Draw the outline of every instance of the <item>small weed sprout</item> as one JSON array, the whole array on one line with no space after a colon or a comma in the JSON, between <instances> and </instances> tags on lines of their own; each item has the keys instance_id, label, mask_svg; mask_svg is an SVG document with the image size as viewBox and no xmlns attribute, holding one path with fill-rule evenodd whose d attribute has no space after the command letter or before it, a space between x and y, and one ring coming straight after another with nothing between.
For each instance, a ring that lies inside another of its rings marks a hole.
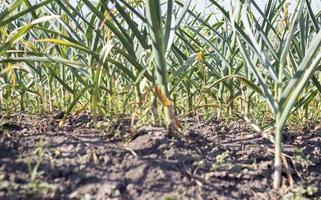
<instances>
[{"instance_id":1,"label":"small weed sprout","mask_svg":"<svg viewBox=\"0 0 321 200\"><path fill-rule=\"evenodd\" d=\"M228 161L229 155L230 157L230 152L228 151L224 151L224 152L216 156L216 161L212 166L212 170L216 170L220 168L227 168L231 165Z\"/></svg>"},{"instance_id":2,"label":"small weed sprout","mask_svg":"<svg viewBox=\"0 0 321 200\"><path fill-rule=\"evenodd\" d=\"M29 159L27 160L27 164L30 177L29 184L28 182L28 187L31 191L33 194L37 195L41 195L41 194L49 191L52 189L51 185L47 183L40 180L39 178L39 174L40 166L42 165L48 151L47 151L45 146L46 144L43 138L41 138L39 142L38 147L34 150L34 154L36 157L36 161L34 165L33 165L31 160Z\"/></svg>"}]
</instances>

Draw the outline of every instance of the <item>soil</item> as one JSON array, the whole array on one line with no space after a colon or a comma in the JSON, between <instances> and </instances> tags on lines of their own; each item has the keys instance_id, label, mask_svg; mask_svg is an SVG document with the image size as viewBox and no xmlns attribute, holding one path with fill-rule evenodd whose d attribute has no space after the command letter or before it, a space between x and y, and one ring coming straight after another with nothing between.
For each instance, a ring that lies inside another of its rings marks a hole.
<instances>
[{"instance_id":1,"label":"soil","mask_svg":"<svg viewBox=\"0 0 321 200\"><path fill-rule=\"evenodd\" d=\"M125 118L112 123L109 119L99 117L99 124L109 123L109 128L93 128L90 115L82 114L68 118L65 128L58 128L59 119L63 115L59 114L52 116L34 116L21 114L1 117L0 140L0 199L96 199L100 200L111 199L141 200L146 199L258 199L282 199L321 199L321 137L319 129L316 124L309 124L303 129L287 130L284 138L284 157L288 166L283 172L283 184L280 190L276 191L271 188L273 169L273 145L269 140L252 130L242 122L238 121L227 123L214 119L205 121L190 118L182 121L185 130L183 139L169 138L165 129L161 127L144 126L139 129L134 137L129 131L130 120Z\"/></svg>"}]
</instances>

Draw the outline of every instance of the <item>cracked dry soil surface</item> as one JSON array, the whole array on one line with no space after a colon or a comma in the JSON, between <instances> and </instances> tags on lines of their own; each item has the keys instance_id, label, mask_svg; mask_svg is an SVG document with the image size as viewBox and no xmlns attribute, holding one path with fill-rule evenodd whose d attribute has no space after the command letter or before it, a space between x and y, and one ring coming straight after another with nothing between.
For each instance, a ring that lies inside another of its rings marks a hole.
<instances>
[{"instance_id":1,"label":"cracked dry soil surface","mask_svg":"<svg viewBox=\"0 0 321 200\"><path fill-rule=\"evenodd\" d=\"M86 114L70 117L65 128L58 128L58 120L56 116L34 116L21 114L1 117L0 142L0 199L96 199L100 200L111 199L141 200L146 199L254 199L280 199L282 195L289 199L296 197L311 199L320 199L321 195L321 136L314 124L307 127L303 130L288 131L284 140L284 151L287 156L288 172L283 174L283 187L277 192L271 189L271 175L273 171L273 145L259 134L250 130L243 122L233 122L226 124L218 120L213 119L208 121L200 122L194 119L187 119L181 123L190 127L184 132L188 140L184 141L167 137L167 133L164 128L147 126L140 129L140 134L130 141L126 139L128 119L119 120L115 126L121 132L120 136L115 137L115 128L103 129L96 129L91 126L91 116ZM289 174L293 179L293 186L289 187ZM101 121L108 120L101 117Z\"/></svg>"}]
</instances>

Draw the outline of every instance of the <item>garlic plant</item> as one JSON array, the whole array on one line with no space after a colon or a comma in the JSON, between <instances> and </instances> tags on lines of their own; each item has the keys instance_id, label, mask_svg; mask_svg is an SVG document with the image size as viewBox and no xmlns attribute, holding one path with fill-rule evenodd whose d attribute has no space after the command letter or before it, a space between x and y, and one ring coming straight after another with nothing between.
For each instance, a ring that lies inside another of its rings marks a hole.
<instances>
[{"instance_id":1,"label":"garlic plant","mask_svg":"<svg viewBox=\"0 0 321 200\"><path fill-rule=\"evenodd\" d=\"M60 124L62 127L67 116L73 112L92 111L95 124L98 113L115 117L124 113L129 114L141 108L145 112L136 112L139 118L152 112L156 120L158 113L157 100L161 103L166 126L172 134L178 133L180 126L178 119L180 115L203 114L207 116L215 114L222 118L236 114L251 118L254 110L269 110L275 121L275 162L274 187L278 188L281 184L282 154L282 137L284 127L289 116L294 112L307 116L314 113L308 111L320 106L320 66L321 52L320 11L315 10L309 0L298 0L294 11L289 11L289 0L267 0L263 9L256 0L230 0L230 6L224 7L221 1L211 0L206 1L211 12L202 12L193 7L197 2L193 0L151 0L137 1L115 0L100 1L80 0L46 0L42 1L22 0L8 0L0 6L0 99L1 109L19 109L27 112L65 110L65 115ZM256 102L265 103L265 108L255 108Z\"/></svg>"}]
</instances>

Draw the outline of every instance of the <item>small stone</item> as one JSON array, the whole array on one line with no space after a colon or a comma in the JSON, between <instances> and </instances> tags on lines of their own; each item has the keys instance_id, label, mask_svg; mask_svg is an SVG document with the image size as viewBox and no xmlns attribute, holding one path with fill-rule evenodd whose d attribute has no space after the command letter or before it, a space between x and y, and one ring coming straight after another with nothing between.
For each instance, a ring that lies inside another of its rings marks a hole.
<instances>
[{"instance_id":1,"label":"small stone","mask_svg":"<svg viewBox=\"0 0 321 200\"><path fill-rule=\"evenodd\" d=\"M111 159L110 156L106 155L104 157L103 155L103 160L104 164L110 164L111 163Z\"/></svg>"},{"instance_id":2,"label":"small stone","mask_svg":"<svg viewBox=\"0 0 321 200\"><path fill-rule=\"evenodd\" d=\"M6 175L1 172L0 175L0 180L4 180L6 176L4 176Z\"/></svg>"},{"instance_id":3,"label":"small stone","mask_svg":"<svg viewBox=\"0 0 321 200\"><path fill-rule=\"evenodd\" d=\"M85 164L81 164L79 167L79 170L83 170L87 167L86 166Z\"/></svg>"},{"instance_id":4,"label":"small stone","mask_svg":"<svg viewBox=\"0 0 321 200\"><path fill-rule=\"evenodd\" d=\"M128 184L126 187L126 190L129 191L133 190L135 186L133 185L135 184L130 183L132 184Z\"/></svg>"},{"instance_id":5,"label":"small stone","mask_svg":"<svg viewBox=\"0 0 321 200\"><path fill-rule=\"evenodd\" d=\"M78 197L79 196L78 191L76 191L72 192L68 197L71 199L74 199Z\"/></svg>"},{"instance_id":6,"label":"small stone","mask_svg":"<svg viewBox=\"0 0 321 200\"><path fill-rule=\"evenodd\" d=\"M24 134L28 132L28 129L27 128L23 128L20 132L22 134Z\"/></svg>"},{"instance_id":7,"label":"small stone","mask_svg":"<svg viewBox=\"0 0 321 200\"><path fill-rule=\"evenodd\" d=\"M248 174L249 172L249 171L246 167L243 171L244 174Z\"/></svg>"},{"instance_id":8,"label":"small stone","mask_svg":"<svg viewBox=\"0 0 321 200\"><path fill-rule=\"evenodd\" d=\"M119 193L121 192L117 189L113 191L112 197L119 197L121 193Z\"/></svg>"}]
</instances>

